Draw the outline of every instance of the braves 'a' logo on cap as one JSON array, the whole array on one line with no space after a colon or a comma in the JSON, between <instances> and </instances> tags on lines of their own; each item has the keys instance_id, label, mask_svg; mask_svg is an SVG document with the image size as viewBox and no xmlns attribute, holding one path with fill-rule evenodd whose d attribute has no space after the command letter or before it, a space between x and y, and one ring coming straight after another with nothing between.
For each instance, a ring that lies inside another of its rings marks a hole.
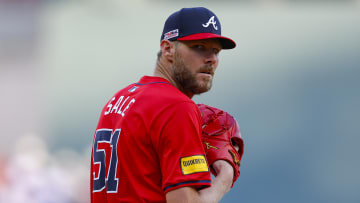
<instances>
[{"instance_id":1,"label":"braves 'a' logo on cap","mask_svg":"<svg viewBox=\"0 0 360 203\"><path fill-rule=\"evenodd\" d=\"M211 23L216 31L217 29L218 31L218 27L216 25L215 16L212 16L208 21L206 24L202 24L203 27L208 27Z\"/></svg>"}]
</instances>

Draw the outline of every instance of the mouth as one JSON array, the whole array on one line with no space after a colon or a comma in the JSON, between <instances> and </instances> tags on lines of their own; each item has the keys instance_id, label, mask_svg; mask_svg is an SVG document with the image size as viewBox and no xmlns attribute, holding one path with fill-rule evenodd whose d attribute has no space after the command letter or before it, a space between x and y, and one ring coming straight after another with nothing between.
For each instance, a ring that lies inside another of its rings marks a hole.
<instances>
[{"instance_id":1,"label":"mouth","mask_svg":"<svg viewBox=\"0 0 360 203\"><path fill-rule=\"evenodd\" d=\"M209 71L201 71L200 73L204 74L208 74L212 75L213 74Z\"/></svg>"},{"instance_id":2,"label":"mouth","mask_svg":"<svg viewBox=\"0 0 360 203\"><path fill-rule=\"evenodd\" d=\"M211 69L213 68L202 68L204 69L200 69L199 73L213 76L214 74L213 70Z\"/></svg>"}]
</instances>

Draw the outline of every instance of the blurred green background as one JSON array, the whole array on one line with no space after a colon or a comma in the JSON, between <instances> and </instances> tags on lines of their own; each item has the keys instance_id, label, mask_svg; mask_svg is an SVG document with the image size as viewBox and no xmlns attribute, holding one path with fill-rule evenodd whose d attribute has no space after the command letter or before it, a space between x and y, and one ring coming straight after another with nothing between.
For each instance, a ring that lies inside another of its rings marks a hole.
<instances>
[{"instance_id":1,"label":"blurred green background","mask_svg":"<svg viewBox=\"0 0 360 203\"><path fill-rule=\"evenodd\" d=\"M89 202L89 170L92 139L101 109L112 95L127 84L137 81L141 76L153 74L163 23L172 12L184 7L203 6L215 12L221 21L223 34L237 41L236 49L222 51L212 91L193 98L198 103L205 103L228 111L234 115L239 122L245 143L245 150L239 180L221 202L278 203L299 202L353 203L360 202L360 150L358 146L360 142L360 90L360 0L260 0L224 1L108 0L0 0L0 137L0 202Z\"/></svg>"}]
</instances>

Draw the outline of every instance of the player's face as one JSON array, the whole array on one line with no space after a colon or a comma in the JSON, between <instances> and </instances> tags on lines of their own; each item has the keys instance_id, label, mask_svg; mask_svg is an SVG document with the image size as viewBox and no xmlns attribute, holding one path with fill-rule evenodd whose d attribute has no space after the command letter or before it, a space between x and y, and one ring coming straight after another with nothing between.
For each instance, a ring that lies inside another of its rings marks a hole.
<instances>
[{"instance_id":1,"label":"player's face","mask_svg":"<svg viewBox=\"0 0 360 203\"><path fill-rule=\"evenodd\" d=\"M211 89L213 77L216 69L218 65L218 55L221 50L221 45L217 39L206 39L208 40L203 40L185 41L178 43L176 49L172 71L173 71L173 76L176 80L179 85L181 85L185 92L190 92L194 94L200 94L207 91Z\"/></svg>"}]
</instances>

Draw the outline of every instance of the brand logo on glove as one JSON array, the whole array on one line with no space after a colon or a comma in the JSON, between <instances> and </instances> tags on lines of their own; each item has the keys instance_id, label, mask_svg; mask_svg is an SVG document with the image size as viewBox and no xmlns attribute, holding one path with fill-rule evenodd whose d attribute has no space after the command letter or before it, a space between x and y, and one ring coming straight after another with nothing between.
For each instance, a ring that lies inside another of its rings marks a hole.
<instances>
[{"instance_id":1,"label":"brand logo on glove","mask_svg":"<svg viewBox=\"0 0 360 203\"><path fill-rule=\"evenodd\" d=\"M231 155L232 155L234 163L239 166L240 166L240 161L236 156L234 152L230 150L228 150Z\"/></svg>"},{"instance_id":2,"label":"brand logo on glove","mask_svg":"<svg viewBox=\"0 0 360 203\"><path fill-rule=\"evenodd\" d=\"M209 148L215 149L219 149L217 147L209 145L211 144L207 142L204 142L204 144L205 144L207 149L211 149Z\"/></svg>"}]
</instances>

